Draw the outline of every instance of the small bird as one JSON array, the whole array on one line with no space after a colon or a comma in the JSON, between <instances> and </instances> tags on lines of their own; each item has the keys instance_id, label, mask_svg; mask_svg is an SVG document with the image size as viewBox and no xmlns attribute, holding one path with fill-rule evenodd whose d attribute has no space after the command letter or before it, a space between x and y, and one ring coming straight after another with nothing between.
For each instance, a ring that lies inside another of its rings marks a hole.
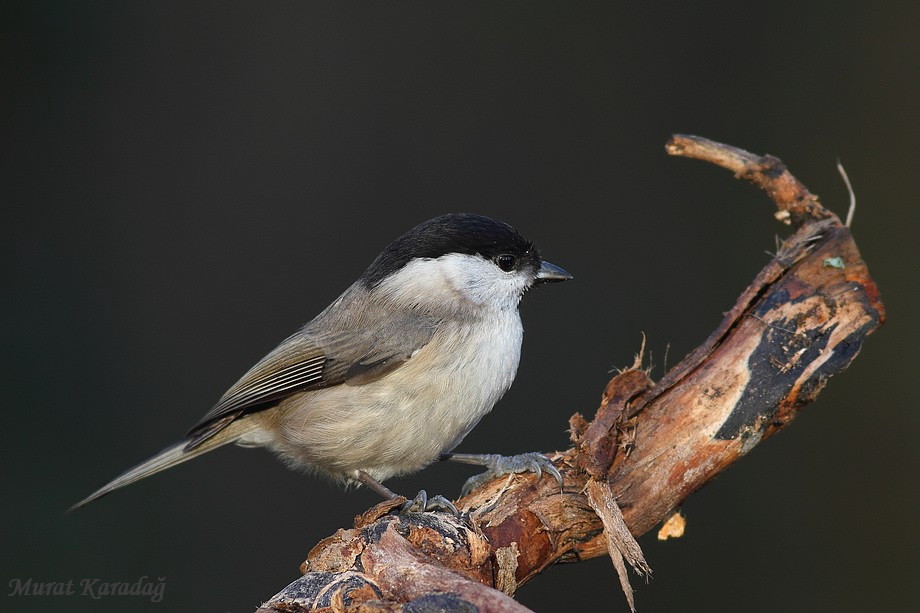
<instances>
[{"instance_id":1,"label":"small bird","mask_svg":"<svg viewBox=\"0 0 920 613\"><path fill-rule=\"evenodd\" d=\"M380 482L392 477L416 472L439 458L489 466L487 474L471 478L468 487L494 474L545 470L560 480L558 471L546 457L535 453L509 457L450 453L511 386L519 364L523 332L518 306L522 295L535 284L572 279L565 270L542 260L536 248L509 225L477 214L447 214L423 222L386 247L357 281L323 311L254 365L179 442L116 478L71 508L78 508L106 494L229 443L269 448L291 466L346 482L364 484L388 499L397 496ZM423 491L412 502L415 508L453 508L442 496L429 502Z\"/></svg>"}]
</instances>

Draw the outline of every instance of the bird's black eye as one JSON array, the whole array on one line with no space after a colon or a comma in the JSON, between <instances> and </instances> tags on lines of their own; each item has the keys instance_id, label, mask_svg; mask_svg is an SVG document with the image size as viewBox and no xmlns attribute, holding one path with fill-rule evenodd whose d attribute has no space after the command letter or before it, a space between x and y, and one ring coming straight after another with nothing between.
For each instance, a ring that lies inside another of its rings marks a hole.
<instances>
[{"instance_id":1,"label":"bird's black eye","mask_svg":"<svg viewBox=\"0 0 920 613\"><path fill-rule=\"evenodd\" d=\"M495 261L499 268L505 272L509 272L513 270L517 262L517 257L508 254L498 255Z\"/></svg>"}]
</instances>

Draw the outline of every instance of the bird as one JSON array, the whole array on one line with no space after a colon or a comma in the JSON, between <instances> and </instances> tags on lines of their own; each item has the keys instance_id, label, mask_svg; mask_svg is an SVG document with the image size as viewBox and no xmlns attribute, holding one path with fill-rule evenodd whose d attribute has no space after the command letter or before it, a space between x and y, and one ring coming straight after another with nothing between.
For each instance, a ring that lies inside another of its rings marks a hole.
<instances>
[{"instance_id":1,"label":"bird","mask_svg":"<svg viewBox=\"0 0 920 613\"><path fill-rule=\"evenodd\" d=\"M282 342L244 374L178 442L127 471L71 507L77 509L113 491L228 444L268 448L289 466L348 484L365 485L385 498L398 497L382 481L419 471L440 458L488 466L487 472L466 482L465 492L488 476L510 472L547 471L562 483L558 471L545 456L533 452L507 457L491 454L457 454L451 452L509 389L516 375L521 355L523 328L518 307L523 294L536 285L572 279L567 271L542 259L536 247L508 224L477 214L450 213L422 222L392 242L373 261L363 274L322 312ZM406 506L418 510L454 507L441 495L429 500L423 490Z\"/></svg>"}]
</instances>

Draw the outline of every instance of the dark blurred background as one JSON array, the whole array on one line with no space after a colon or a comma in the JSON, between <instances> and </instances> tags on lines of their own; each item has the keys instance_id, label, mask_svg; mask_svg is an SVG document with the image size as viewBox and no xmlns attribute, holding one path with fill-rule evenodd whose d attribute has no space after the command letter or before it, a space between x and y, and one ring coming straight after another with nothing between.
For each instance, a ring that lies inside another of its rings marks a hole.
<instances>
[{"instance_id":1,"label":"dark blurred background","mask_svg":"<svg viewBox=\"0 0 920 613\"><path fill-rule=\"evenodd\" d=\"M337 296L390 240L424 219L449 211L481 212L508 221L537 243L547 258L574 273L576 281L531 292L522 303L526 342L516 385L461 446L460 451L507 453L567 448L567 417L576 410L592 414L612 368L630 364L645 332L660 376L666 348L672 365L707 336L785 233L764 194L712 166L666 156L662 146L672 132L690 132L777 156L832 209L845 214L849 196L834 166L841 158L860 200L853 231L887 304L890 321L798 421L686 501L687 536L675 542L640 539L655 573L649 584L634 579L640 611L899 611L916 607L918 474L916 378L918 259L916 255L920 6L916 3L721 3L532 2L470 3L36 3L2 8L2 224L3 580L52 581L166 579L165 599L3 597L0 609L35 611L250 611L293 579L308 549L378 499L287 470L264 451L228 447L65 516L63 510L119 472L178 439L251 364ZM550 569L518 593L535 610L626 610L610 561L605 558ZM454 496L470 468L438 465L389 486L412 495L421 488Z\"/></svg>"}]
</instances>

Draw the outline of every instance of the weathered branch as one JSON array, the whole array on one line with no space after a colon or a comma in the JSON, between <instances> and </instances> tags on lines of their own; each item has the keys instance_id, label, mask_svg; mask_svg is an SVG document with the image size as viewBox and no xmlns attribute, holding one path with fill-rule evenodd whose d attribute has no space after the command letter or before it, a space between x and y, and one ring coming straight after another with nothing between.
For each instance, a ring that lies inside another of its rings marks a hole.
<instances>
[{"instance_id":1,"label":"weathered branch","mask_svg":"<svg viewBox=\"0 0 920 613\"><path fill-rule=\"evenodd\" d=\"M598 410L590 424L578 413L570 419L573 447L551 455L565 478L562 490L552 479L523 474L494 480L455 503L469 515L462 521L445 514L392 514L398 502L381 503L356 519L354 527L324 539L309 553L300 578L272 598L260 611L386 611L439 610L526 611L510 597L518 587L553 563L574 561L614 552L613 559L623 579L624 559L639 570L648 572L634 539L668 517L681 501L762 441L787 425L802 407L817 396L829 378L845 369L856 356L865 337L884 321L884 306L848 229L772 156L761 156L693 136L675 136L666 147L670 154L701 159L726 168L765 190L778 207L777 218L796 228L705 342L654 384L638 364L609 381Z\"/></svg>"}]
</instances>

